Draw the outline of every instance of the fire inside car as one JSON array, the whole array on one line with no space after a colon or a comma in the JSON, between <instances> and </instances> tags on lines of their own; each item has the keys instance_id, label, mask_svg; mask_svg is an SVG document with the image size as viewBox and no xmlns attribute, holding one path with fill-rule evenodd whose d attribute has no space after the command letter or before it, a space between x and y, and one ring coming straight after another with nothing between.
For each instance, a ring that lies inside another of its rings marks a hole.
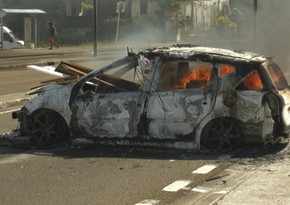
<instances>
[{"instance_id":1,"label":"fire inside car","mask_svg":"<svg viewBox=\"0 0 290 205\"><path fill-rule=\"evenodd\" d=\"M21 135L30 137L32 142L37 145L44 145L55 144L67 139L74 141L85 139L93 143L103 143L123 145L158 146L197 150L206 149L233 150L245 143L275 143L288 136L290 129L290 93L288 83L281 69L273 59L266 56L248 52L238 52L224 49L190 45L172 45L174 46L148 49L134 53L128 51L128 55L101 68L91 69L75 64L67 62L62 62L55 68L45 68L30 66L30 68L47 72L61 78L46 82L40 87L32 90L28 93L37 95L25 104L21 110L13 113L13 118L19 120Z\"/></svg>"}]
</instances>

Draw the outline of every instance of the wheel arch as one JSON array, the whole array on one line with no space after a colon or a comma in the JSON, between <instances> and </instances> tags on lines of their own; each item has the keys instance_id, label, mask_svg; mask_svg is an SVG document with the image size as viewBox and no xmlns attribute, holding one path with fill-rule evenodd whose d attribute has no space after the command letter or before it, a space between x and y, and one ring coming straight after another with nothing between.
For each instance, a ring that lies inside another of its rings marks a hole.
<instances>
[{"instance_id":1,"label":"wheel arch","mask_svg":"<svg viewBox=\"0 0 290 205\"><path fill-rule=\"evenodd\" d=\"M46 108L40 108L35 110L30 114L30 118L35 115L43 114L48 113L52 113L56 115L61 120L65 126L65 131L68 136L66 137L70 137L71 135L69 125L66 120L64 116L60 113L52 109Z\"/></svg>"},{"instance_id":2,"label":"wheel arch","mask_svg":"<svg viewBox=\"0 0 290 205\"><path fill-rule=\"evenodd\" d=\"M69 130L69 120L61 113L53 109L49 108L40 108L38 109L37 109L30 113L30 117L31 116L38 114L44 114L46 112L51 112L55 114L60 117L60 118L65 124L68 130Z\"/></svg>"},{"instance_id":3,"label":"wheel arch","mask_svg":"<svg viewBox=\"0 0 290 205\"><path fill-rule=\"evenodd\" d=\"M208 117L202 120L198 126L195 132L195 141L198 146L198 149L201 149L201 143L202 135L203 135L205 130L207 127L208 126L215 121L220 120L230 120L236 123L239 127L242 134L243 135L242 129L244 124L244 122L236 118L228 116L220 116L212 118L212 116L208 116Z\"/></svg>"}]
</instances>

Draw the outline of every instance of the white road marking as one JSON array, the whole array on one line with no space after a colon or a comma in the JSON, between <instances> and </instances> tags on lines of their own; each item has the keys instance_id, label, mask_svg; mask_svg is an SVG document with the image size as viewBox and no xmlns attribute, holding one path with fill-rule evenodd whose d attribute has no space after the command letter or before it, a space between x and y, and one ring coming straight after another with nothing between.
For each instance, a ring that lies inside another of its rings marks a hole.
<instances>
[{"instance_id":1,"label":"white road marking","mask_svg":"<svg viewBox=\"0 0 290 205\"><path fill-rule=\"evenodd\" d=\"M9 113L20 110L22 108L18 108L14 109L1 112L0 111L0 115Z\"/></svg>"},{"instance_id":2,"label":"white road marking","mask_svg":"<svg viewBox=\"0 0 290 205\"><path fill-rule=\"evenodd\" d=\"M160 201L161 200L157 200L147 199L148 200L144 200L134 205L155 205L159 203Z\"/></svg>"},{"instance_id":3,"label":"white road marking","mask_svg":"<svg viewBox=\"0 0 290 205\"><path fill-rule=\"evenodd\" d=\"M25 160L26 159L33 157L35 155L27 154L19 154L14 156L13 156L5 158L6 159L1 159L0 161L0 165L3 164L7 164L14 163Z\"/></svg>"},{"instance_id":4,"label":"white road marking","mask_svg":"<svg viewBox=\"0 0 290 205\"><path fill-rule=\"evenodd\" d=\"M176 192L180 190L181 189L185 189L187 185L191 183L191 181L189 180L178 180L180 181L176 181L169 185L163 188L163 191L172 192Z\"/></svg>"},{"instance_id":5,"label":"white road marking","mask_svg":"<svg viewBox=\"0 0 290 205\"><path fill-rule=\"evenodd\" d=\"M193 171L192 174L206 174L213 170L218 166L215 165L205 165Z\"/></svg>"},{"instance_id":6,"label":"white road marking","mask_svg":"<svg viewBox=\"0 0 290 205\"><path fill-rule=\"evenodd\" d=\"M203 187L196 187L191 190L191 191L195 192L204 193L208 193L209 191L209 190Z\"/></svg>"}]
</instances>

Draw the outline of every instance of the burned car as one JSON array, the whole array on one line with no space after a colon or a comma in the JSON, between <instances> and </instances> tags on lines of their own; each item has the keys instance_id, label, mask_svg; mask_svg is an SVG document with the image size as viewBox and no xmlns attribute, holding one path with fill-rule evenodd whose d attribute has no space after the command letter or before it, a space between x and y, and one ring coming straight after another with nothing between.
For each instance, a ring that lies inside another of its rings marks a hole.
<instances>
[{"instance_id":1,"label":"burned car","mask_svg":"<svg viewBox=\"0 0 290 205\"><path fill-rule=\"evenodd\" d=\"M55 144L68 137L73 140L84 139L94 142L124 145L131 145L162 146L186 149L233 149L244 143L273 143L288 136L290 125L290 94L287 80L279 67L272 58L248 52L239 52L223 49L189 45L175 45L167 47L148 49L137 53L129 52L127 56L97 70L92 70L78 65L62 62L54 72L62 73L64 77L53 81L49 84L33 90L28 94L39 94L35 98L27 102L21 110L13 113L13 119L19 118L21 135L30 136L32 142L39 145Z\"/></svg>"}]
</instances>

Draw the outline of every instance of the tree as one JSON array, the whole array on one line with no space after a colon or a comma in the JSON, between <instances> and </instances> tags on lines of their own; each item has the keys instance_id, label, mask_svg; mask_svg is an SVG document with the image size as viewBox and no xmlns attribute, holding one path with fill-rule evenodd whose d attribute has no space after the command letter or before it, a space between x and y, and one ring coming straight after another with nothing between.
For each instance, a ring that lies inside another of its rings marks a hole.
<instances>
[{"instance_id":1,"label":"tree","mask_svg":"<svg viewBox=\"0 0 290 205\"><path fill-rule=\"evenodd\" d=\"M177 41L181 40L180 39L180 34L181 30L183 31L188 21L187 20L184 16L182 12L182 4L187 2L190 0L160 0L159 3L160 8L164 9L165 17L165 25L169 25L169 28L165 28L165 29L171 31L172 33L173 31Z\"/></svg>"}]
</instances>

